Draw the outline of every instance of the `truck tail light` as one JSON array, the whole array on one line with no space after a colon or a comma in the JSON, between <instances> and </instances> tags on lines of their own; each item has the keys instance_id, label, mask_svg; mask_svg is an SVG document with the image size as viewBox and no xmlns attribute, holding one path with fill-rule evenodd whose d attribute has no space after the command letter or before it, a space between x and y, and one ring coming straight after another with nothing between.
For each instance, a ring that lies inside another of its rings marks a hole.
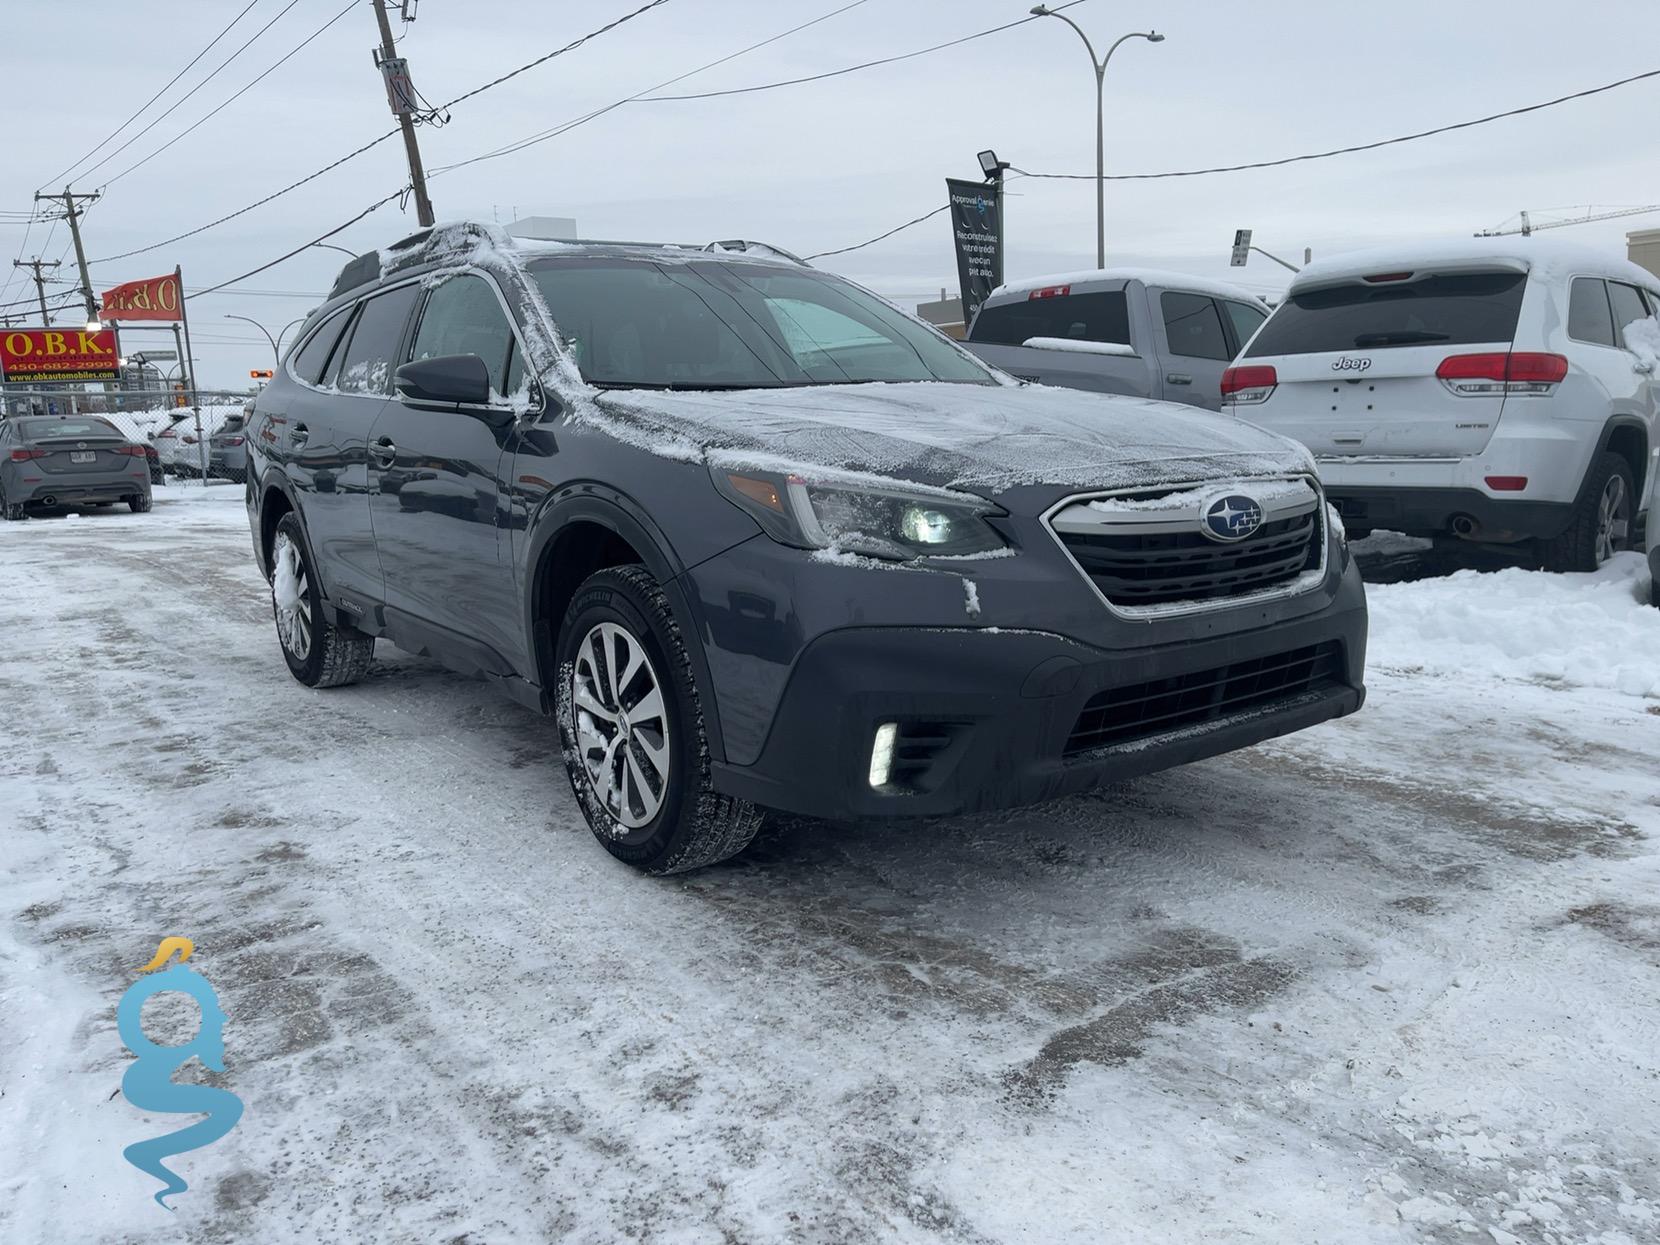
<instances>
[{"instance_id":1,"label":"truck tail light","mask_svg":"<svg viewBox=\"0 0 1660 1245\"><path fill-rule=\"evenodd\" d=\"M1437 368L1436 375L1450 391L1461 396L1505 394L1549 394L1567 375L1568 361L1563 355L1540 352L1493 352L1447 356Z\"/></svg>"},{"instance_id":2,"label":"truck tail light","mask_svg":"<svg viewBox=\"0 0 1660 1245\"><path fill-rule=\"evenodd\" d=\"M1222 398L1226 401L1239 405L1259 404L1267 400L1277 385L1277 371L1272 365L1247 365L1229 367L1224 371L1220 386Z\"/></svg>"}]
</instances>

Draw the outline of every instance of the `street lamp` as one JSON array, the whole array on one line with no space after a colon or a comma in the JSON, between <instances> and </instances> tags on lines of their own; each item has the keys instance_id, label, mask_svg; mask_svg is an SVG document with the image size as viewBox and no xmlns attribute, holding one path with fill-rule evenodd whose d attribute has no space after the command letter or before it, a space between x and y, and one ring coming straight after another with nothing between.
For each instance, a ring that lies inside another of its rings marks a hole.
<instances>
[{"instance_id":1,"label":"street lamp","mask_svg":"<svg viewBox=\"0 0 1660 1245\"><path fill-rule=\"evenodd\" d=\"M296 326L304 323L305 317L300 317L292 321L288 324L284 326L277 336L277 343L279 362L282 341L290 329Z\"/></svg>"},{"instance_id":2,"label":"street lamp","mask_svg":"<svg viewBox=\"0 0 1660 1245\"><path fill-rule=\"evenodd\" d=\"M1122 43L1135 38L1147 39L1151 44L1164 41L1164 36L1153 31L1128 33L1122 36L1109 47L1106 56L1097 61L1091 42L1083 30L1070 18L1044 4L1038 4L1030 10L1031 15L1056 17L1071 26L1084 42L1095 74L1097 85L1096 149L1097 159L1097 268L1105 268L1104 221L1104 127L1103 107L1104 75L1112 55Z\"/></svg>"},{"instance_id":3,"label":"street lamp","mask_svg":"<svg viewBox=\"0 0 1660 1245\"><path fill-rule=\"evenodd\" d=\"M252 324L260 330L270 344L277 362L280 366L280 354L278 350L277 342L265 328L259 322L248 317L228 313L223 317Z\"/></svg>"}]
</instances>

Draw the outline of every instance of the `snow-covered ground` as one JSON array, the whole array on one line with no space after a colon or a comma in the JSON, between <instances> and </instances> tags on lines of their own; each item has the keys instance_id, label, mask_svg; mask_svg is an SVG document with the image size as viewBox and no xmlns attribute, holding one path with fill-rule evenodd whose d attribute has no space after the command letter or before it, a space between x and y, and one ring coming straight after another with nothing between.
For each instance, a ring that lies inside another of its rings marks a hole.
<instances>
[{"instance_id":1,"label":"snow-covered ground","mask_svg":"<svg viewBox=\"0 0 1660 1245\"><path fill-rule=\"evenodd\" d=\"M677 1241L1570 1242L1628 1245L1660 1239L1660 682L1660 612L1637 603L1646 576L1634 554L1592 577L1473 573L1375 589L1370 699L1362 714L1276 743L1031 811L896 829L783 822L732 864L674 880L647 880L610 861L583 828L557 761L554 728L481 685L387 649L363 686L311 693L284 671L236 489L162 488L154 510L0 526L0 1241L19 1242ZM227 1138L173 1161L191 1186L164 1212L121 1148L189 1121L135 1111L116 1091L129 1060L115 1028L115 1002L166 934L188 935L228 1014L226 1072L193 1074L240 1094L247 1111Z\"/></svg>"}]
</instances>

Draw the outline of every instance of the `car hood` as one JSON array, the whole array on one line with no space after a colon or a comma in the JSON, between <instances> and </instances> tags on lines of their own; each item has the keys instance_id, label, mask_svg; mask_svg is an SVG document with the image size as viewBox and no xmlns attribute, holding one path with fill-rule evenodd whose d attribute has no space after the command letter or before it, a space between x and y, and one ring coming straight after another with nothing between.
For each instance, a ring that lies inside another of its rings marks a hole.
<instances>
[{"instance_id":1,"label":"car hood","mask_svg":"<svg viewBox=\"0 0 1660 1245\"><path fill-rule=\"evenodd\" d=\"M624 440L677 457L706 457L715 451L877 474L999 498L1014 492L1120 488L1315 471L1311 456L1300 444L1237 419L1183 405L1033 385L979 385L924 382L839 385L734 391L609 390L596 399L597 423Z\"/></svg>"}]
</instances>

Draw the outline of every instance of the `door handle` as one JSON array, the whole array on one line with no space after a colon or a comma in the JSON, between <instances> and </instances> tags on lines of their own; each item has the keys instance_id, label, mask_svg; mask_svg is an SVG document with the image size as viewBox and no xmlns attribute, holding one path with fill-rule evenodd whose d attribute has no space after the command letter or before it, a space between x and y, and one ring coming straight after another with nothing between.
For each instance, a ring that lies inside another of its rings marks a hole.
<instances>
[{"instance_id":1,"label":"door handle","mask_svg":"<svg viewBox=\"0 0 1660 1245\"><path fill-rule=\"evenodd\" d=\"M302 423L293 426L289 434L290 443L297 446L303 446L309 438L309 431L306 425Z\"/></svg>"},{"instance_id":2,"label":"door handle","mask_svg":"<svg viewBox=\"0 0 1660 1245\"><path fill-rule=\"evenodd\" d=\"M1188 385L1194 382L1191 375L1172 372L1168 372L1165 377L1165 381L1170 384L1177 385Z\"/></svg>"},{"instance_id":3,"label":"door handle","mask_svg":"<svg viewBox=\"0 0 1660 1245\"><path fill-rule=\"evenodd\" d=\"M395 460L397 450L395 445L389 438L383 437L368 446L369 455L376 460L377 465L384 467L390 466Z\"/></svg>"}]
</instances>

